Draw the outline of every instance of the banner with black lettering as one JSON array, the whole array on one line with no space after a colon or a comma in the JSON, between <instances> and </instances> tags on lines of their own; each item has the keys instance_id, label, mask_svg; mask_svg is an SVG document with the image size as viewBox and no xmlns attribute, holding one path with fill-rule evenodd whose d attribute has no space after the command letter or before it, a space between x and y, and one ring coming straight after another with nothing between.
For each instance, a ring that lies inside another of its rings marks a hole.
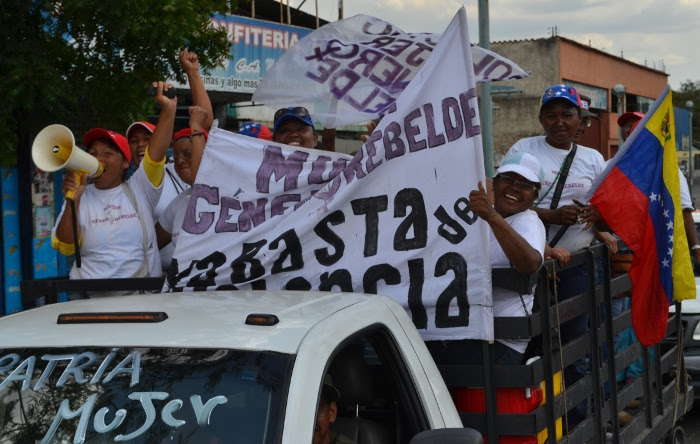
<instances>
[{"instance_id":1,"label":"banner with black lettering","mask_svg":"<svg viewBox=\"0 0 700 444\"><path fill-rule=\"evenodd\" d=\"M211 131L183 224L166 285L175 291L215 289L275 289L361 292L391 296L403 305L425 339L493 339L490 255L488 225L471 212L467 195L485 179L477 100L464 8L456 15L418 77L409 85L354 157L284 145L233 134L216 128Z\"/></svg>"},{"instance_id":2,"label":"banner with black lettering","mask_svg":"<svg viewBox=\"0 0 700 444\"><path fill-rule=\"evenodd\" d=\"M289 104L302 105L308 108L316 121L320 122L324 127L331 128L373 120L384 115L427 60L441 36L433 33L405 33L395 26L377 18L365 15L358 15L325 25L304 37L281 56L263 78L260 85L254 92L253 101L272 107L288 106ZM476 82L483 82L519 79L529 77L530 73L524 71L514 62L493 52L472 44L471 48Z\"/></svg>"}]
</instances>

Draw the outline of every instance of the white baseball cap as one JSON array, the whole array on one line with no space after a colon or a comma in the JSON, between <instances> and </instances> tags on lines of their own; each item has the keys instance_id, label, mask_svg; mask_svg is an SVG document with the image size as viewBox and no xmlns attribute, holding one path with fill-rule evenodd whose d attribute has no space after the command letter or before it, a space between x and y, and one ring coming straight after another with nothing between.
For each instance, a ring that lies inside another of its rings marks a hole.
<instances>
[{"instance_id":1,"label":"white baseball cap","mask_svg":"<svg viewBox=\"0 0 700 444\"><path fill-rule=\"evenodd\" d=\"M497 171L497 174L509 172L513 172L534 183L541 183L544 175L544 172L540 163L536 157L528 153L516 153L508 156L503 160Z\"/></svg>"}]
</instances>

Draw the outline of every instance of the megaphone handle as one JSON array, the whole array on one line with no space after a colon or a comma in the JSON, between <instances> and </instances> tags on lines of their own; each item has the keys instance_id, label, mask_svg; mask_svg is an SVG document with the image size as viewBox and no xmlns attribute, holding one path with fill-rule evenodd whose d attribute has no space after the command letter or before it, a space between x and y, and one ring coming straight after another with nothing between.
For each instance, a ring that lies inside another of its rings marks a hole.
<instances>
[{"instance_id":1,"label":"megaphone handle","mask_svg":"<svg viewBox=\"0 0 700 444\"><path fill-rule=\"evenodd\" d=\"M78 182L78 186L79 188L82 184L82 178L83 174L87 172L86 170L74 170L70 173L74 174ZM68 190L65 194L65 199L71 201L71 202L75 199L76 191L77 190Z\"/></svg>"},{"instance_id":2,"label":"megaphone handle","mask_svg":"<svg viewBox=\"0 0 700 444\"><path fill-rule=\"evenodd\" d=\"M70 204L71 209L72 225L73 235L74 241L75 259L75 263L77 268L81 268L81 259L79 247L78 232L77 226L78 222L75 207L75 203L72 197L71 198L67 197L69 192L66 193L66 198ZM72 192L74 197L75 193L76 192Z\"/></svg>"}]
</instances>

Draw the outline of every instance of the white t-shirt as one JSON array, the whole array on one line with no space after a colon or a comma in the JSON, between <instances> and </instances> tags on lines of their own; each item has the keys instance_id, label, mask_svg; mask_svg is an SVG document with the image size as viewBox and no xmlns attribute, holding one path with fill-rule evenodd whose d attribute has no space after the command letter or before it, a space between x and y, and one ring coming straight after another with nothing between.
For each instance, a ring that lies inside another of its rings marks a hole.
<instances>
[{"instance_id":1,"label":"white t-shirt","mask_svg":"<svg viewBox=\"0 0 700 444\"><path fill-rule=\"evenodd\" d=\"M545 227L537 215L532 209L511 216L505 219L513 229L529 243L540 255L544 262L545 236ZM493 312L495 317L521 317L531 313L534 299L534 294L522 295L522 301L520 295L516 292L493 286ZM491 261L492 268L509 268L511 264L501 246L490 229ZM524 339L497 339L497 341L519 352L524 353L530 340ZM527 309L527 314L524 309L523 302Z\"/></svg>"},{"instance_id":2,"label":"white t-shirt","mask_svg":"<svg viewBox=\"0 0 700 444\"><path fill-rule=\"evenodd\" d=\"M159 221L165 210L175 197L185 190L190 188L189 184L184 183L177 174L174 167L174 163L167 163L165 166L163 191L154 212L154 220ZM163 272L168 270L174 251L174 244L170 243L160 250L160 255L161 265Z\"/></svg>"},{"instance_id":3,"label":"white t-shirt","mask_svg":"<svg viewBox=\"0 0 700 444\"><path fill-rule=\"evenodd\" d=\"M569 151L553 147L547 143L544 136L537 136L519 140L509 150L506 156L513 153L527 152L535 156L542 166L544 173L540 194L536 202L536 207L549 209L558 179L557 175ZM574 204L573 199L581 201L591 186L595 178L603 171L605 164L603 156L597 150L579 145L570 168L559 202L558 207ZM570 226L556 246L564 248L572 253L576 252L590 245L594 235L592 226L583 231L584 224L575 224ZM561 226L552 224L548 231L548 240L552 240Z\"/></svg>"},{"instance_id":4,"label":"white t-shirt","mask_svg":"<svg viewBox=\"0 0 700 444\"><path fill-rule=\"evenodd\" d=\"M78 215L81 237L80 252L82 263L78 273L75 262L70 272L70 279L99 279L132 277L142 265L144 259L143 244L143 231L139 218L143 218L147 232L148 274L152 277L162 276L155 234L153 212L161 193L162 186L156 188L152 186L141 165L127 181L133 193L139 209L138 214L121 186L106 190L99 190L92 183L87 186L80 200ZM56 227L66 211L66 201L63 206L51 236L55 236ZM71 217L69 209L64 217Z\"/></svg>"},{"instance_id":5,"label":"white t-shirt","mask_svg":"<svg viewBox=\"0 0 700 444\"><path fill-rule=\"evenodd\" d=\"M181 231L184 218L190 198L191 192L191 188L188 189L176 196L164 211L159 220L161 227L167 232L171 234L171 243L174 247L177 243L178 238Z\"/></svg>"},{"instance_id":6,"label":"white t-shirt","mask_svg":"<svg viewBox=\"0 0 700 444\"><path fill-rule=\"evenodd\" d=\"M690 193L688 184L679 167L680 191L680 195L681 207L683 210L688 209L693 209L693 205Z\"/></svg>"}]
</instances>

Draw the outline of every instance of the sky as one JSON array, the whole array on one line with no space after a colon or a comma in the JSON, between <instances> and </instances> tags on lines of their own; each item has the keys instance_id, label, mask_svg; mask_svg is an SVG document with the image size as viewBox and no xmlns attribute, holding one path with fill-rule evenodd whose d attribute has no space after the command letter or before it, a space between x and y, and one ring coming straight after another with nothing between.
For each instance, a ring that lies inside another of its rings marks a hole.
<instances>
[{"instance_id":1,"label":"sky","mask_svg":"<svg viewBox=\"0 0 700 444\"><path fill-rule=\"evenodd\" d=\"M490 23L490 41L534 39L550 37L555 26L559 35L635 62L659 69L664 66L672 88L677 90L684 80L700 81L700 0L488 0ZM470 37L473 43L478 43L478 0L343 0L345 18L358 14L372 15L399 27L405 32L443 32L461 5L466 7ZM320 17L330 21L338 20L338 0L305 0L302 10L315 15L315 1L318 3ZM289 0L292 7L300 5L303 0Z\"/></svg>"}]
</instances>

